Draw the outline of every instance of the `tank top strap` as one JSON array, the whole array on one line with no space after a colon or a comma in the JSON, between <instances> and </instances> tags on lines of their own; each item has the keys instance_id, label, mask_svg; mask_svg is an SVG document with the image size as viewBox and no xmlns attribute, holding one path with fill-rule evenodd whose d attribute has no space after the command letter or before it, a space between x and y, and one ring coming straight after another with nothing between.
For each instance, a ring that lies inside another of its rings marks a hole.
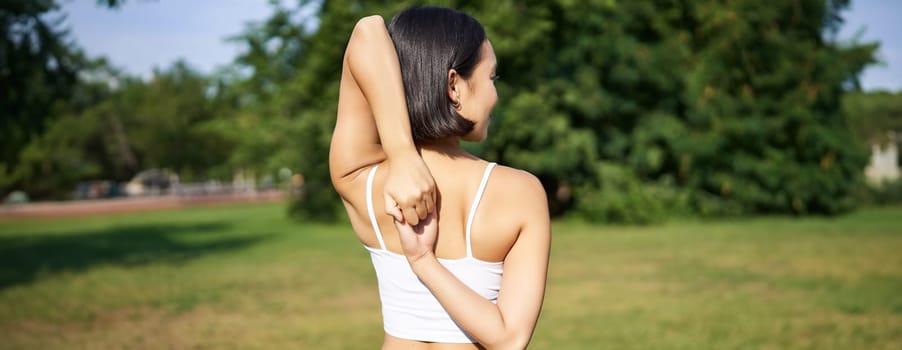
<instances>
[{"instance_id":1,"label":"tank top strap","mask_svg":"<svg viewBox=\"0 0 902 350\"><path fill-rule=\"evenodd\" d=\"M376 172L378 165L375 165L369 172L366 185L366 201L368 213L372 226L378 240L381 249L385 250L386 248L378 222L375 215L373 203L373 184Z\"/></svg>"},{"instance_id":2,"label":"tank top strap","mask_svg":"<svg viewBox=\"0 0 902 350\"><path fill-rule=\"evenodd\" d=\"M479 186L475 195L474 200L470 208L466 225L466 241L467 257L473 257L471 239L471 229L474 218L489 178L489 176L496 163L489 163L486 167Z\"/></svg>"}]
</instances>

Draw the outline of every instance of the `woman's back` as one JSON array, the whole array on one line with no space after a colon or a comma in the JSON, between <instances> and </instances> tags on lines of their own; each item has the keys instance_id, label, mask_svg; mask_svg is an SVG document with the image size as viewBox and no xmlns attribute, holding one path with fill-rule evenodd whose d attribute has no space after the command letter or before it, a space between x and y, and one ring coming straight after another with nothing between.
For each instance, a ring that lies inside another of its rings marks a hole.
<instances>
[{"instance_id":1,"label":"woman's back","mask_svg":"<svg viewBox=\"0 0 902 350\"><path fill-rule=\"evenodd\" d=\"M440 153L426 150L421 153L434 178L437 189L436 207L438 215L438 234L434 254L441 259L458 259L467 257L466 227L481 181L489 163L471 156L451 158ZM490 170L485 187L472 220L471 235L472 257L482 261L491 262L502 262L517 238L523 213L516 210L518 182L522 189L525 172L503 166L497 166ZM368 247L379 249L380 245L369 218L366 200L365 174L361 174L355 189L360 193L351 200L353 207L349 213L357 236ZM392 216L376 214L376 218L387 250L395 253L403 254ZM371 203L375 213L385 213L384 202L378 194L382 194L386 171L384 164L375 173L373 184L374 199Z\"/></svg>"},{"instance_id":2,"label":"woman's back","mask_svg":"<svg viewBox=\"0 0 902 350\"><path fill-rule=\"evenodd\" d=\"M423 148L421 155L433 174L438 192L437 204L438 230L435 253L445 267L470 289L489 301L497 302L501 285L505 258L515 243L527 213L517 209L517 204L533 199L518 197L527 192L522 189L536 186L534 177L522 171L490 163L466 154L452 156ZM347 204L348 213L358 237L370 252L378 279L386 336L384 346L388 348L400 347L426 349L462 349L473 348L476 341L468 336L449 316L431 293L409 269L392 216L375 214L384 212L384 201L379 198L389 163L382 163L361 171L351 188L354 195L343 194Z\"/></svg>"}]
</instances>

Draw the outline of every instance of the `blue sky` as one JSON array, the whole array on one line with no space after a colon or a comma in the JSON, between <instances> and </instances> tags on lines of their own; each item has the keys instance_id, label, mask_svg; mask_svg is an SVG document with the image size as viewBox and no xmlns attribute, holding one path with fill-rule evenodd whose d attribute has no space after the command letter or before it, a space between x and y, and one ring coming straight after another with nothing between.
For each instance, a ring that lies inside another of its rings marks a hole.
<instances>
[{"instance_id":1,"label":"blue sky","mask_svg":"<svg viewBox=\"0 0 902 350\"><path fill-rule=\"evenodd\" d=\"M195 68L210 74L216 67L230 63L242 48L238 44L225 42L225 38L242 32L249 21L262 21L272 12L267 0L129 0L119 9L114 10L98 7L95 0L64 0L62 9L68 16L68 22L74 39L91 56L106 56L116 66L131 74L149 77L154 67L164 67L181 57ZM884 64L870 67L863 73L862 82L866 90L902 90L902 26L898 16L902 11L902 0L853 0L851 9L844 13L847 22L840 32L839 39L850 40L860 33L860 41L878 41L882 42L878 57Z\"/></svg>"},{"instance_id":2,"label":"blue sky","mask_svg":"<svg viewBox=\"0 0 902 350\"><path fill-rule=\"evenodd\" d=\"M867 69L861 77L863 87L868 90L882 89L896 91L902 90L902 34L902 22L899 17L902 12L902 1L894 0L851 0L851 9L844 13L846 23L840 32L839 39L850 39L860 35L859 40L865 42L878 41L882 44L876 57L883 62Z\"/></svg>"},{"instance_id":3,"label":"blue sky","mask_svg":"<svg viewBox=\"0 0 902 350\"><path fill-rule=\"evenodd\" d=\"M127 73L149 77L155 67L166 67L179 58L183 58L193 67L205 73L210 73L218 66L230 63L240 50L239 44L225 42L225 38L241 33L248 21L264 21L272 12L267 0L130 0L116 10L98 6L96 0L64 0L62 10L66 15L73 39L91 56L106 56L115 66L123 68Z\"/></svg>"}]
</instances>

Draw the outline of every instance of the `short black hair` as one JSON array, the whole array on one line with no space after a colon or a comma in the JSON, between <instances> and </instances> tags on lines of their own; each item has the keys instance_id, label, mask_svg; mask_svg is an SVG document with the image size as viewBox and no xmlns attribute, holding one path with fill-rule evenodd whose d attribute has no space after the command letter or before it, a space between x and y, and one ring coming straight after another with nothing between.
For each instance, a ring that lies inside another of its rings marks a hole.
<instances>
[{"instance_id":1,"label":"short black hair","mask_svg":"<svg viewBox=\"0 0 902 350\"><path fill-rule=\"evenodd\" d=\"M448 79L448 71L453 68L463 80L469 78L481 57L481 48L486 38L483 26L471 16L453 9L437 7L412 7L396 15L390 23L388 31L395 46L399 59L414 142L439 139L451 136L462 136L473 130L475 123L459 115L447 95Z\"/></svg>"}]
</instances>

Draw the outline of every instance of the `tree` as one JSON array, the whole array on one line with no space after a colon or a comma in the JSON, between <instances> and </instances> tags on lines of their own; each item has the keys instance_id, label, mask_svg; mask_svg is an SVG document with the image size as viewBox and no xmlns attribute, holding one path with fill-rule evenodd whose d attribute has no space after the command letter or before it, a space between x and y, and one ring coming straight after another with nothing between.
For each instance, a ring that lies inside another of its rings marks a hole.
<instances>
[{"instance_id":1,"label":"tree","mask_svg":"<svg viewBox=\"0 0 902 350\"><path fill-rule=\"evenodd\" d=\"M860 92L846 94L843 98L843 108L848 124L861 145L868 148L870 144L884 144L888 142L887 134L890 130L902 134L902 91L894 92L881 91L868 93Z\"/></svg>"},{"instance_id":2,"label":"tree","mask_svg":"<svg viewBox=\"0 0 902 350\"><path fill-rule=\"evenodd\" d=\"M71 96L78 82L78 72L89 63L75 44L71 42L65 29L65 17L58 13L59 4L52 0L8 0L0 4L0 110L4 114L0 118L0 194L4 194L21 180L11 174L20 160L20 153L31 140L44 132L49 122L61 113L62 104ZM99 0L98 4L111 7L119 6L123 1L113 0Z\"/></svg>"},{"instance_id":3,"label":"tree","mask_svg":"<svg viewBox=\"0 0 902 350\"><path fill-rule=\"evenodd\" d=\"M855 87L859 72L872 61L876 44L839 44L832 40L848 0L802 0L775 4L752 1L652 1L648 2L582 1L460 1L440 1L439 5L462 9L483 22L499 61L499 103L488 142L466 147L487 158L537 173L550 196L552 210L559 214L571 210L593 219L632 222L654 222L669 212L721 215L760 213L835 214L852 208L850 191L859 180L865 157L852 143L852 136L839 108L846 87ZM328 183L327 153L335 112L342 51L356 19L376 12L388 18L414 2L332 1L302 2L294 9L280 8L262 25L250 28L236 40L247 43L248 51L237 60L238 67L251 70L250 76L225 85L226 101L237 110L228 123L250 131L232 136L238 145L232 164L270 171L287 166L307 179L306 195L295 207L301 216L335 217L341 208ZM318 6L318 24L312 32L298 15L302 6Z\"/></svg>"},{"instance_id":4,"label":"tree","mask_svg":"<svg viewBox=\"0 0 902 350\"><path fill-rule=\"evenodd\" d=\"M234 150L234 144L227 141L215 124L223 113L212 98L207 96L209 81L182 62L176 62L169 68L155 71L154 76L147 82L122 75L104 65L85 74L94 78L81 80L66 108L67 112L50 122L47 131L36 137L23 149L18 163L12 174L34 198L66 198L79 181L102 179L120 182L129 180L139 171L150 168L168 168L179 174L184 181L191 181L230 177L232 172L228 164L228 155Z\"/></svg>"},{"instance_id":5,"label":"tree","mask_svg":"<svg viewBox=\"0 0 902 350\"><path fill-rule=\"evenodd\" d=\"M761 213L836 214L852 208L851 192L860 179L865 159L840 108L845 89L857 87L857 75L873 60L876 44L839 44L833 40L848 0L802 0L772 4L753 1L680 1L618 2L609 0L569 1L502 0L489 2L459 0L439 3L471 14L484 24L499 61L499 102L488 142L466 146L478 155L535 173L546 187L554 213L574 211L591 219L630 222L653 222L672 212L718 215ZM52 17L55 1L9 1L0 7L0 23L4 36L0 77L0 107L4 108L0 161L0 189L21 186L32 192L57 195L73 182L93 176L120 180L145 167L169 167L188 177L226 176L235 168L269 174L286 167L307 179L303 197L293 208L302 217L335 218L342 209L329 183L327 154L337 100L341 56L355 20L374 13L389 17L411 4L345 0L301 1L291 8L274 1L273 16L234 38L248 49L236 59L235 67L207 80L181 63L159 73L148 83L120 76L98 61L87 61L62 29L64 19ZM106 74L121 84L114 88L97 81L78 81L84 74ZM101 6L119 6L122 1L102 0ZM315 7L316 19L302 16Z\"/></svg>"},{"instance_id":6,"label":"tree","mask_svg":"<svg viewBox=\"0 0 902 350\"><path fill-rule=\"evenodd\" d=\"M859 180L865 157L851 145L851 136L838 108L844 85L854 81L865 65L872 63L875 44L843 46L824 39L825 33L835 29L848 2L812 0L773 4L749 1L566 2L496 2L480 9L478 5L467 8L486 24L496 48L505 85L500 120L485 155L557 180L544 182L549 193L558 194L559 184L581 187L575 193L577 208L588 216L604 220L649 221L656 210L642 210L651 202L711 215L776 212L834 214L850 208L853 184ZM640 186L605 185L607 176L636 178Z\"/></svg>"}]
</instances>

